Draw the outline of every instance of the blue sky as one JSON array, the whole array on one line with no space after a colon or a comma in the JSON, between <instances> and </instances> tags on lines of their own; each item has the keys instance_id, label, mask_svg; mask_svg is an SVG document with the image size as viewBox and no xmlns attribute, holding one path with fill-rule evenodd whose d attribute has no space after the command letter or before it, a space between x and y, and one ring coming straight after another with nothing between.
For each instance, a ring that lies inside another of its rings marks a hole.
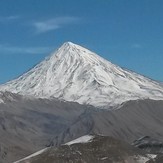
<instances>
[{"instance_id":1,"label":"blue sky","mask_svg":"<svg viewBox=\"0 0 163 163\"><path fill-rule=\"evenodd\" d=\"M23 73L45 58L50 53L65 42L70 41L81 45L93 51L114 63L149 77L153 79L163 81L163 9L163 0L45 0L1 0L0 3L0 83L3 83L16 77Z\"/></svg>"}]
</instances>

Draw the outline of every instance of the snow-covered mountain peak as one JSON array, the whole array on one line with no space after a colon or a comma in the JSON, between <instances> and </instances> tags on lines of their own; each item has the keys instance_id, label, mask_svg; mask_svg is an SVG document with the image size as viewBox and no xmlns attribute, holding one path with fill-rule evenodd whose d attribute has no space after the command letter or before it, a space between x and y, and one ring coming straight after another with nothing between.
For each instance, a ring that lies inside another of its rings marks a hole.
<instances>
[{"instance_id":1,"label":"snow-covered mountain peak","mask_svg":"<svg viewBox=\"0 0 163 163\"><path fill-rule=\"evenodd\" d=\"M99 107L106 107L116 105L129 100L146 98L159 99L163 100L163 87L158 83L133 72L127 71L115 65L99 56L93 52L85 48L70 42L66 42L50 56L40 63L38 64L32 69L18 78L0 86L0 90L5 91L9 91L25 95L32 95L41 98L53 98L53 97L68 101L78 102L82 104L88 104L93 105Z\"/></svg>"},{"instance_id":2,"label":"snow-covered mountain peak","mask_svg":"<svg viewBox=\"0 0 163 163\"><path fill-rule=\"evenodd\" d=\"M83 56L84 55L86 56L84 57L92 55L93 53L94 52L92 52L89 50L79 45L75 44L71 42L66 42L53 54L52 54L53 56L57 55L57 56L62 54L65 55L71 55L71 56L75 55L79 57ZM97 56L96 57L98 56L95 54L95 53L93 54Z\"/></svg>"},{"instance_id":3,"label":"snow-covered mountain peak","mask_svg":"<svg viewBox=\"0 0 163 163\"><path fill-rule=\"evenodd\" d=\"M80 46L72 42L68 41L66 42L61 46L67 47L65 46L71 47L75 47L80 48Z\"/></svg>"}]
</instances>

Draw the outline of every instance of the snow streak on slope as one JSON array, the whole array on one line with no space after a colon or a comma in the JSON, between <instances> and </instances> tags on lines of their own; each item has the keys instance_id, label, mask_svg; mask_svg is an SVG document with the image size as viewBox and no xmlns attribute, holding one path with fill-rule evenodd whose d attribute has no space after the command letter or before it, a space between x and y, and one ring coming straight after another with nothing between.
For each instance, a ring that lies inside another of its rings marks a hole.
<instances>
[{"instance_id":1,"label":"snow streak on slope","mask_svg":"<svg viewBox=\"0 0 163 163\"><path fill-rule=\"evenodd\" d=\"M46 151L47 151L48 148L45 148L41 150L30 155L22 159L15 162L13 163L19 163L23 161L27 160L31 158L41 154ZM27 161L27 163L28 163L28 162Z\"/></svg>"},{"instance_id":2,"label":"snow streak on slope","mask_svg":"<svg viewBox=\"0 0 163 163\"><path fill-rule=\"evenodd\" d=\"M66 145L70 145L80 143L87 143L91 141L94 137L95 136L89 135L85 135L81 137L80 137L65 144Z\"/></svg>"},{"instance_id":3,"label":"snow streak on slope","mask_svg":"<svg viewBox=\"0 0 163 163\"><path fill-rule=\"evenodd\" d=\"M119 67L104 59L92 52L78 45L74 44L70 42L66 42L56 52L29 71L18 78L0 86L0 90L6 91L5 90L26 95L33 95L37 97L44 98L53 98L53 97L68 101L78 102L82 104L90 104L99 107L106 107L106 106L119 104L125 101L136 99L144 98L159 99L163 100L163 87L158 83L133 72L127 71Z\"/></svg>"}]
</instances>

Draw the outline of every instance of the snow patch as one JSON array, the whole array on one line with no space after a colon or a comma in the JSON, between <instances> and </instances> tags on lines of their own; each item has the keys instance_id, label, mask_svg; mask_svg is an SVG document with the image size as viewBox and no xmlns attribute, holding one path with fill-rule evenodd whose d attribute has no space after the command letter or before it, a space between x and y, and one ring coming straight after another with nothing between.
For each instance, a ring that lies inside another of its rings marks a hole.
<instances>
[{"instance_id":1,"label":"snow patch","mask_svg":"<svg viewBox=\"0 0 163 163\"><path fill-rule=\"evenodd\" d=\"M145 163L150 160L148 157L140 156L141 155L135 157L138 163Z\"/></svg>"},{"instance_id":2,"label":"snow patch","mask_svg":"<svg viewBox=\"0 0 163 163\"><path fill-rule=\"evenodd\" d=\"M94 137L95 136L90 135L86 135L81 137L80 137L65 144L66 145L70 145L80 143L86 143L91 142Z\"/></svg>"},{"instance_id":3,"label":"snow patch","mask_svg":"<svg viewBox=\"0 0 163 163\"><path fill-rule=\"evenodd\" d=\"M22 159L15 162L13 163L20 163L22 161L29 159L33 157L41 154L47 150L49 148L45 148L41 150L30 155Z\"/></svg>"},{"instance_id":4,"label":"snow patch","mask_svg":"<svg viewBox=\"0 0 163 163\"><path fill-rule=\"evenodd\" d=\"M104 158L99 159L103 161L104 160L108 159L108 157L102 157Z\"/></svg>"},{"instance_id":5,"label":"snow patch","mask_svg":"<svg viewBox=\"0 0 163 163\"><path fill-rule=\"evenodd\" d=\"M0 91L0 103L4 103L4 100L2 98L3 94L4 93Z\"/></svg>"},{"instance_id":6,"label":"snow patch","mask_svg":"<svg viewBox=\"0 0 163 163\"><path fill-rule=\"evenodd\" d=\"M158 155L152 154L147 154L145 158L145 156L140 156L142 155L135 156L136 159L138 163L145 163L151 159L153 159Z\"/></svg>"},{"instance_id":7,"label":"snow patch","mask_svg":"<svg viewBox=\"0 0 163 163\"><path fill-rule=\"evenodd\" d=\"M153 154L147 154L147 157L151 159L153 159L157 157L157 155Z\"/></svg>"},{"instance_id":8,"label":"snow patch","mask_svg":"<svg viewBox=\"0 0 163 163\"><path fill-rule=\"evenodd\" d=\"M0 103L4 103L5 102L1 99L0 98Z\"/></svg>"}]
</instances>

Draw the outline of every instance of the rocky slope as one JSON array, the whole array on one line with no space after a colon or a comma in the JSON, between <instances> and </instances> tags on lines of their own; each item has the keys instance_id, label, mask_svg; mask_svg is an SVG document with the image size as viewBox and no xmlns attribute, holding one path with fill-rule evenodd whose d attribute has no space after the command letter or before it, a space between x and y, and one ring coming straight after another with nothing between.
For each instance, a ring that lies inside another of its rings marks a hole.
<instances>
[{"instance_id":1,"label":"rocky slope","mask_svg":"<svg viewBox=\"0 0 163 163\"><path fill-rule=\"evenodd\" d=\"M90 133L95 134L99 134L112 136L121 140L124 140L130 143L131 143L135 140L145 136L148 135L154 139L158 140L163 141L163 132L162 128L163 124L163 101L147 100L138 100L134 101L130 101L123 104L114 110L109 110L111 111L105 110L87 110L81 115L78 118L63 134L59 136L61 140L59 140L63 143L71 140L81 136L82 134L86 134Z\"/></svg>"},{"instance_id":2,"label":"rocky slope","mask_svg":"<svg viewBox=\"0 0 163 163\"><path fill-rule=\"evenodd\" d=\"M86 135L86 136L81 137L76 140L72 141L57 148L51 147L52 148L47 148L19 161L15 162L16 163L27 163L25 162L32 163L70 163L74 162L77 163L93 163L91 162L101 163L145 163L153 157L157 157L154 155L148 155L143 152L143 151L139 150L128 144L111 137Z\"/></svg>"},{"instance_id":3,"label":"rocky slope","mask_svg":"<svg viewBox=\"0 0 163 163\"><path fill-rule=\"evenodd\" d=\"M9 93L4 93L3 97L4 103L0 103L0 163L9 163L20 159L46 147L52 146L58 146L83 135L92 134L98 134L112 136L115 138L131 143L135 140L143 136L148 135L159 140L163 141L163 132L162 128L163 124L163 101L146 100L132 101L124 103L123 105L114 110L103 110L88 106L81 105L76 103L59 101L55 99L51 100L39 99L32 99L7 92Z\"/></svg>"},{"instance_id":4,"label":"rocky slope","mask_svg":"<svg viewBox=\"0 0 163 163\"><path fill-rule=\"evenodd\" d=\"M150 136L146 136L142 137L134 141L132 144L133 145L138 148L145 150L146 152L156 154L154 153L159 154L163 154L163 142L159 140L151 138Z\"/></svg>"},{"instance_id":5,"label":"rocky slope","mask_svg":"<svg viewBox=\"0 0 163 163\"><path fill-rule=\"evenodd\" d=\"M5 102L0 104L0 163L12 163L10 162L26 156L36 151L49 145L54 137L60 134L75 121L78 116L83 113L85 109L90 107L83 106L76 103L64 102L53 99L54 100L37 99L33 98L33 99L26 98L19 95L7 92L3 94L3 101Z\"/></svg>"}]
</instances>

